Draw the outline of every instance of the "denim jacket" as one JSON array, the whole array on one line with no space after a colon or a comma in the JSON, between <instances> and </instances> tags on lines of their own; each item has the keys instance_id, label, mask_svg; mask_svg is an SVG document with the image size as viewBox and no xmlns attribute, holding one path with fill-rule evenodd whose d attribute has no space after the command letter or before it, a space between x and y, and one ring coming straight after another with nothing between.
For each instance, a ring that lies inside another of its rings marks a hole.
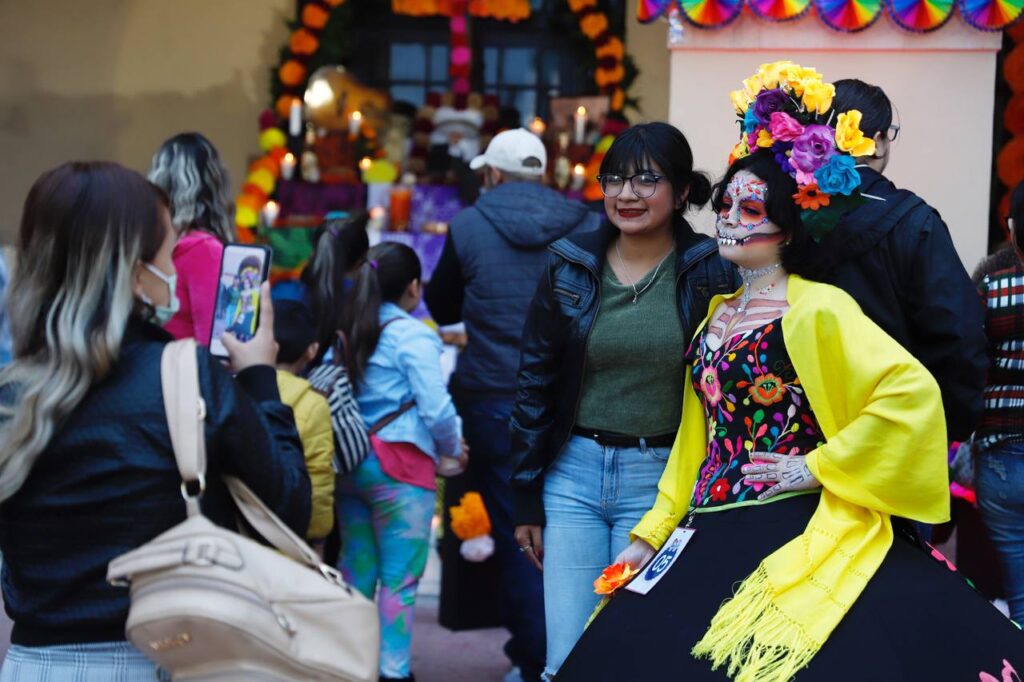
<instances>
[{"instance_id":1,"label":"denim jacket","mask_svg":"<svg viewBox=\"0 0 1024 682\"><path fill-rule=\"evenodd\" d=\"M383 329L377 347L369 359L364 377L357 393L357 402L368 428L399 409L404 402L415 401L416 405L375 434L383 441L412 443L436 461L440 455L458 454L461 436L461 423L445 384L440 362L442 342L434 331L392 303L383 303L378 317L381 324L396 320Z\"/></svg>"}]
</instances>

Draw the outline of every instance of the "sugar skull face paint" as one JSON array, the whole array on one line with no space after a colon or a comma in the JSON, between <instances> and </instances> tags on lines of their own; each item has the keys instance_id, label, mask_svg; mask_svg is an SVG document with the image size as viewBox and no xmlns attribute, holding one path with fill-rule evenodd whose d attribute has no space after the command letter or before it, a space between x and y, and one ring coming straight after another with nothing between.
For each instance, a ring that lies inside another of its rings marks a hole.
<instances>
[{"instance_id":1,"label":"sugar skull face paint","mask_svg":"<svg viewBox=\"0 0 1024 682\"><path fill-rule=\"evenodd\" d=\"M730 228L743 227L750 233L756 228L766 224L768 220L765 203L767 192L767 184L751 173L742 170L734 175L727 187L722 200L722 206L717 218L719 228L725 227Z\"/></svg>"}]
</instances>

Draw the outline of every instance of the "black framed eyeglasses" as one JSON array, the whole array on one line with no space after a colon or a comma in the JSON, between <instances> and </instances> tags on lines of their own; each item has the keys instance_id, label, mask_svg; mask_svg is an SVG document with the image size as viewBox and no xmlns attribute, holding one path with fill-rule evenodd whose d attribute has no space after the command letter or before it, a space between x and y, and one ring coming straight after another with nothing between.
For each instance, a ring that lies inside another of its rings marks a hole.
<instances>
[{"instance_id":1,"label":"black framed eyeglasses","mask_svg":"<svg viewBox=\"0 0 1024 682\"><path fill-rule=\"evenodd\" d=\"M897 138L901 128L899 124L893 124L888 127L886 138L891 142L894 142Z\"/></svg>"},{"instance_id":2,"label":"black framed eyeglasses","mask_svg":"<svg viewBox=\"0 0 1024 682\"><path fill-rule=\"evenodd\" d=\"M634 195L640 198L650 198L655 192L659 183L668 177L647 172L636 174L632 176L624 176L616 174L603 174L598 176L601 189L605 197L614 198L620 195L627 181L629 182Z\"/></svg>"}]
</instances>

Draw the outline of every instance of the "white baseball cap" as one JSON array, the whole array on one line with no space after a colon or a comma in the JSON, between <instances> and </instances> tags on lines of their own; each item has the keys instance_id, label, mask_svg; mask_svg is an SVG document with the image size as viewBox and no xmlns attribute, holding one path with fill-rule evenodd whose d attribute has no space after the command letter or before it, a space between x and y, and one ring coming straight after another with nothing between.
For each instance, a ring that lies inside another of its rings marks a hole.
<instances>
[{"instance_id":1,"label":"white baseball cap","mask_svg":"<svg viewBox=\"0 0 1024 682\"><path fill-rule=\"evenodd\" d=\"M544 144L535 134L524 128L503 131L494 137L483 154L473 158L469 165L474 171L487 166L503 171L521 175L540 176L544 174L547 161L547 156ZM540 160L540 165L525 165L530 158Z\"/></svg>"}]
</instances>

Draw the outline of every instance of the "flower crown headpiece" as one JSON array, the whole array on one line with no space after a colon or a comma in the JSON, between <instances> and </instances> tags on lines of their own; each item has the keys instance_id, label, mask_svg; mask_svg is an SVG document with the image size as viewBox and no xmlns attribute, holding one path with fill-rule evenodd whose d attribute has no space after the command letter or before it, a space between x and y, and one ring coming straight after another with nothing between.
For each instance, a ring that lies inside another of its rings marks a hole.
<instances>
[{"instance_id":1,"label":"flower crown headpiece","mask_svg":"<svg viewBox=\"0 0 1024 682\"><path fill-rule=\"evenodd\" d=\"M836 88L812 68L806 68L788 61L760 65L758 73L743 81L741 89L732 92L730 96L739 118L742 137L729 156L729 164L761 149L770 150L779 166L795 180L800 190L792 197L800 209L804 226L815 240L819 241L834 228L842 216L864 201L859 191L860 177L855 168L854 157L872 155L876 149L874 140L865 136L860 128L862 113L856 109L837 114L831 110Z\"/></svg>"}]
</instances>

